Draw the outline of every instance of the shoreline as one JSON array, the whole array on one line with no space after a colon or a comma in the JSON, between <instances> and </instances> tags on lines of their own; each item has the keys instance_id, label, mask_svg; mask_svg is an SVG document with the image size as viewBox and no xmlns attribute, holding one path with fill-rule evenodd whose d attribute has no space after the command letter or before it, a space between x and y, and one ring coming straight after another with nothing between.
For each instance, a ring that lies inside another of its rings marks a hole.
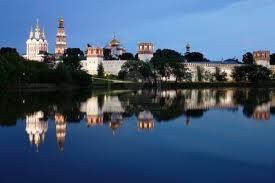
<instances>
[{"instance_id":1,"label":"shoreline","mask_svg":"<svg viewBox=\"0 0 275 183\"><path fill-rule=\"evenodd\" d=\"M47 83L34 83L30 84L16 85L1 87L2 91L16 91L20 90L25 91L31 90L29 91L63 91L83 89L103 89L107 90L124 89L176 89L190 89L213 88L223 88L230 87L239 88L246 87L255 88L253 87L262 88L270 88L275 87L275 81L266 81L264 82L259 82L255 83L247 82L214 82L210 83L196 82L172 83L166 82L156 85L149 84L131 83L107 83L93 84L89 86L81 86L65 84L60 85Z\"/></svg>"}]
</instances>

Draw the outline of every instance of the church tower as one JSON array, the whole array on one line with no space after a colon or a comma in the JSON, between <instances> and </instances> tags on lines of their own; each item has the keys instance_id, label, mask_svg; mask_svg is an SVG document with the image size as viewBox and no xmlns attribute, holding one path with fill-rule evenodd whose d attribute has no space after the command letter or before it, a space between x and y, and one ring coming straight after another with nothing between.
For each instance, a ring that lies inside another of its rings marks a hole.
<instances>
[{"instance_id":1,"label":"church tower","mask_svg":"<svg viewBox=\"0 0 275 183\"><path fill-rule=\"evenodd\" d=\"M60 152L63 152L64 150L65 141L66 135L66 131L67 125L66 120L64 116L64 115L58 113L56 114L55 115L56 130L56 134L57 142Z\"/></svg>"},{"instance_id":2,"label":"church tower","mask_svg":"<svg viewBox=\"0 0 275 183\"><path fill-rule=\"evenodd\" d=\"M67 48L67 46L66 35L64 27L64 20L63 18L59 18L58 23L58 31L56 37L56 44L55 53L57 57L58 57L62 56Z\"/></svg>"},{"instance_id":3,"label":"church tower","mask_svg":"<svg viewBox=\"0 0 275 183\"><path fill-rule=\"evenodd\" d=\"M26 55L24 55L25 59L30 60L42 62L43 60L43 55L48 52L48 41L47 43L45 32L43 28L42 31L39 25L39 23L38 19L36 25L34 29L32 27L31 29L28 40L26 42Z\"/></svg>"}]
</instances>

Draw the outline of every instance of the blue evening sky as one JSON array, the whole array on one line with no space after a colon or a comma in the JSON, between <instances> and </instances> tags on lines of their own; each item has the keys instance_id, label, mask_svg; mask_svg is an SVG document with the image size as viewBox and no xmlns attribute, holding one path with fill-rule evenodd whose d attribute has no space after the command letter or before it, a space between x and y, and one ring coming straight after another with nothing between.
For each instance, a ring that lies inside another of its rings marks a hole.
<instances>
[{"instance_id":1,"label":"blue evening sky","mask_svg":"<svg viewBox=\"0 0 275 183\"><path fill-rule=\"evenodd\" d=\"M215 60L223 58L239 57L246 51L251 51L261 49L268 49L275 53L275 26L274 22L275 14L275 0L140 0L136 1L130 0L57 0L1 0L0 7L0 15L1 19L0 28L0 47L5 46L16 47L20 53L25 53L25 42L28 36L31 26L35 24L37 18L39 18L41 26L45 28L50 50L53 53L58 16L62 16L65 20L66 31L68 36L68 46L84 49L87 43L103 46L112 38L114 32L127 49L131 52L136 53L136 43L140 41L150 41L154 42L157 48L169 48L174 49L180 52L184 52L186 42L191 42L193 51L198 51L202 52L209 58Z\"/></svg>"}]
</instances>

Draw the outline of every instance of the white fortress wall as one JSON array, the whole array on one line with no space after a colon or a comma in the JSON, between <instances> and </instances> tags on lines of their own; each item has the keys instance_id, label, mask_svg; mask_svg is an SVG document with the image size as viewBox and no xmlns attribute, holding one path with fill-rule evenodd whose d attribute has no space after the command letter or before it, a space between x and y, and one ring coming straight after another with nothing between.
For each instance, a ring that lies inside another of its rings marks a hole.
<instances>
[{"instance_id":1,"label":"white fortress wall","mask_svg":"<svg viewBox=\"0 0 275 183\"><path fill-rule=\"evenodd\" d=\"M149 62L153 57L153 54L138 54L139 61L140 60L145 62Z\"/></svg>"},{"instance_id":2,"label":"white fortress wall","mask_svg":"<svg viewBox=\"0 0 275 183\"><path fill-rule=\"evenodd\" d=\"M192 74L192 81L197 81L197 68L200 67L205 71L209 71L211 73L215 73L217 67L218 68L219 68L221 72L223 72L227 73L227 78L230 82L232 79L231 75L232 73L234 68L238 66L240 66L243 64L223 64L211 63L207 62L209 63L184 63L185 65L189 70Z\"/></svg>"},{"instance_id":3,"label":"white fortress wall","mask_svg":"<svg viewBox=\"0 0 275 183\"><path fill-rule=\"evenodd\" d=\"M103 61L102 61L104 69L104 72L107 74L118 75L119 71L120 71L122 66L124 66L122 65L128 61L126 60L105 60Z\"/></svg>"}]
</instances>

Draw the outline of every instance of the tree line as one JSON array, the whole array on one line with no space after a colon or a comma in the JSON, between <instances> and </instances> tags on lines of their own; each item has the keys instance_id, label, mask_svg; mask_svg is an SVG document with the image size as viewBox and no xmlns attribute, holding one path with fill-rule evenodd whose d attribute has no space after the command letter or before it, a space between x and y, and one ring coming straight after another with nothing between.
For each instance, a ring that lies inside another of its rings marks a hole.
<instances>
[{"instance_id":1,"label":"tree line","mask_svg":"<svg viewBox=\"0 0 275 183\"><path fill-rule=\"evenodd\" d=\"M1 48L0 51L0 87L19 85L34 83L69 84L78 85L82 85L86 86L91 84L91 77L85 72L80 69L81 68L76 66L79 65L73 63L78 62L79 56L72 58L69 56L64 59L64 62L59 64L55 67L53 67L49 64L42 62L32 61L26 60L18 54L17 50L13 48Z\"/></svg>"},{"instance_id":2,"label":"tree line","mask_svg":"<svg viewBox=\"0 0 275 183\"><path fill-rule=\"evenodd\" d=\"M192 81L192 72L183 63L192 61L199 62L208 62L210 61L204 58L203 54L197 53L191 53L190 52L191 56L187 55L182 55L174 50L164 49L163 50L159 49L154 54L153 58L148 62L144 62L139 60L135 61L129 61L124 64L121 69L118 76L119 79L136 81L139 82L155 82L153 83L169 80L172 75L175 79L175 83L184 81L188 82ZM216 67L214 72L211 72L203 67L199 66L196 69L196 80L199 82L224 82L228 81L228 77L232 77L234 81L238 82L243 81L253 82L262 81L266 81L274 79L274 75L271 70L265 67L257 65L252 62L249 65L245 60L243 66L236 66L230 76L225 72L218 67ZM244 55L244 59L254 59L248 54Z\"/></svg>"}]
</instances>

